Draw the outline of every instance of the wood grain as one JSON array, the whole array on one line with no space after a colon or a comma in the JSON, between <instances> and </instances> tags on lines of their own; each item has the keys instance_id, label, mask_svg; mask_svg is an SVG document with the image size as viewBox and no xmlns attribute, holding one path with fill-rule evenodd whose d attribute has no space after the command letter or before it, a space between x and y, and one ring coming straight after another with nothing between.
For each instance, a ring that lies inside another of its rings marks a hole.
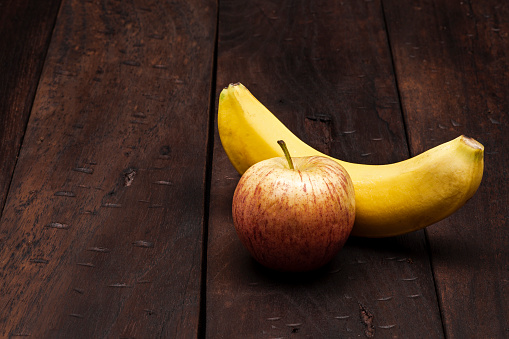
<instances>
[{"instance_id":1,"label":"wood grain","mask_svg":"<svg viewBox=\"0 0 509 339\"><path fill-rule=\"evenodd\" d=\"M366 163L386 163L405 159L408 155L404 127L380 1L314 2L283 2L252 1L248 2L222 1L220 11L217 82L218 90L233 82L241 82L298 136L313 146L345 160ZM423 232L384 240L349 239L346 246L331 263L319 271L300 275L277 274L261 267L253 261L236 236L231 217L231 200L239 176L228 161L216 133L211 191L207 272L207 336L212 338L297 337L419 337L426 333L433 337L442 337L442 326Z\"/></svg>"},{"instance_id":2,"label":"wood grain","mask_svg":"<svg viewBox=\"0 0 509 339\"><path fill-rule=\"evenodd\" d=\"M460 211L447 219L427 229L431 251L433 269L447 338L500 338L509 336L509 235L508 231L509 195L506 183L509 179L507 168L509 164L507 136L509 123L509 7L504 1L462 2L434 0L410 2L385 1L384 5L403 106L406 118L412 155L462 134L478 139L485 147L485 173L479 191Z\"/></svg>"},{"instance_id":3,"label":"wood grain","mask_svg":"<svg viewBox=\"0 0 509 339\"><path fill-rule=\"evenodd\" d=\"M43 1L0 1L0 206L4 207L0 222L0 337L46 338L194 338L336 337L465 338L503 338L509 336L509 238L507 230L509 210L507 129L509 122L509 6L500 0L478 2L437 0L295 1L125 1L57 0ZM223 151L217 131L210 136L212 102L230 82L241 82L298 136L317 149L347 161L376 164L400 161L464 133L485 144L485 175L480 190L458 213L421 232L383 240L351 238L332 263L310 274L283 274L269 271L253 261L236 236L231 219L231 199L239 177ZM220 33L215 57L216 27Z\"/></svg>"},{"instance_id":4,"label":"wood grain","mask_svg":"<svg viewBox=\"0 0 509 339\"><path fill-rule=\"evenodd\" d=\"M61 0L44 1L11 0L0 2L0 160L0 208L3 208L30 112L52 31Z\"/></svg>"},{"instance_id":5,"label":"wood grain","mask_svg":"<svg viewBox=\"0 0 509 339\"><path fill-rule=\"evenodd\" d=\"M0 310L0 337L30 336L35 338L176 337L196 337L199 325L205 176L216 12L215 3L199 1L182 2L124 1L99 2L68 0L62 4L0 226Z\"/></svg>"}]
</instances>

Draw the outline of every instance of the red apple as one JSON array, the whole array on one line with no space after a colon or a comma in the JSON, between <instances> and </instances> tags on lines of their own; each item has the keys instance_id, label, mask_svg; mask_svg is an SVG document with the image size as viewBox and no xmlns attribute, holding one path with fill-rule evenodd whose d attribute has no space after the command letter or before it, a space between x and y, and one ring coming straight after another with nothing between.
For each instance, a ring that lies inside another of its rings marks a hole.
<instances>
[{"instance_id":1,"label":"red apple","mask_svg":"<svg viewBox=\"0 0 509 339\"><path fill-rule=\"evenodd\" d=\"M291 159L284 143L280 141L281 146L285 152L286 158L280 157L264 160L250 167L242 176L236 188L233 199L232 210L234 225L241 241L255 259L264 266L281 271L307 271L319 268L330 261L344 245L352 229L355 217L355 201L353 184L346 170L338 163L325 157L311 156Z\"/></svg>"}]
</instances>

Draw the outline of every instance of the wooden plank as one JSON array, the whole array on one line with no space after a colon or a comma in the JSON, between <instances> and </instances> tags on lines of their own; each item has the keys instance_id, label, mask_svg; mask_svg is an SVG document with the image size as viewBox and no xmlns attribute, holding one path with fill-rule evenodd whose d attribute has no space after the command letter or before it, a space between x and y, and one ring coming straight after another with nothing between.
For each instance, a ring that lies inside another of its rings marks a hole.
<instances>
[{"instance_id":1,"label":"wooden plank","mask_svg":"<svg viewBox=\"0 0 509 339\"><path fill-rule=\"evenodd\" d=\"M50 39L51 34L61 0L44 1L12 0L10 1L3 1L0 5L0 160L0 208L3 208L17 157L27 122Z\"/></svg>"},{"instance_id":2,"label":"wooden plank","mask_svg":"<svg viewBox=\"0 0 509 339\"><path fill-rule=\"evenodd\" d=\"M102 2L69 0L62 4L3 216L0 223L0 310L0 337L30 336L36 338L173 337L196 338L199 328L205 177L216 14L215 2L123 1Z\"/></svg>"},{"instance_id":3,"label":"wooden plank","mask_svg":"<svg viewBox=\"0 0 509 339\"><path fill-rule=\"evenodd\" d=\"M408 157L404 129L383 20L380 1L275 2L261 1L238 2L222 0L220 9L217 84L218 90L232 82L242 82L263 103L304 141L334 156L350 161L369 163L384 163L397 161ZM287 337L291 336L324 338L345 337L421 337L424 332L431 337L442 337L442 327L423 232L388 239L372 240L351 238L337 257L323 269L309 274L295 275L277 274L255 264L236 236L231 217L231 200L239 176L229 162L216 134L214 152L208 241L207 288L207 333L208 337L231 338Z\"/></svg>"},{"instance_id":4,"label":"wooden plank","mask_svg":"<svg viewBox=\"0 0 509 339\"><path fill-rule=\"evenodd\" d=\"M404 110L408 122L411 150L415 154L464 133L478 140L485 145L485 174L479 191L457 214L427 229L431 250L433 267L447 338L500 338L509 336L509 234L507 230L509 210L509 194L506 183L509 179L507 168L509 164L507 139L509 120L509 8L506 2L493 0L478 2L437 0L408 2L388 1L384 3Z\"/></svg>"}]
</instances>

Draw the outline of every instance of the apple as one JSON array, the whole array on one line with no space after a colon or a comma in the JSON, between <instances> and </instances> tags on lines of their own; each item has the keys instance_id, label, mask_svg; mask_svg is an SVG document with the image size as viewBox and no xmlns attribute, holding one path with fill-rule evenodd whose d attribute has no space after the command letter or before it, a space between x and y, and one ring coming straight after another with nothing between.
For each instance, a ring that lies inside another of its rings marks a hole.
<instances>
[{"instance_id":1,"label":"apple","mask_svg":"<svg viewBox=\"0 0 509 339\"><path fill-rule=\"evenodd\" d=\"M240 240L257 262L269 268L280 271L299 272L314 270L328 263L344 245L352 229L355 217L355 201L353 184L348 173L340 164L326 157L315 156L291 158L284 141L278 141L286 156L268 159L254 164L241 176L234 193L232 207L233 222Z\"/></svg>"}]
</instances>

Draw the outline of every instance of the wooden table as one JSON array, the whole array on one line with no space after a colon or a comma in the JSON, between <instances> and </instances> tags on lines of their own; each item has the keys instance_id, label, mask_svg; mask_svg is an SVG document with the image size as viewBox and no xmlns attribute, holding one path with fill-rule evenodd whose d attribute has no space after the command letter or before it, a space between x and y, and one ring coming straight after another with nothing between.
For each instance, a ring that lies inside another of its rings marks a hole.
<instances>
[{"instance_id":1,"label":"wooden table","mask_svg":"<svg viewBox=\"0 0 509 339\"><path fill-rule=\"evenodd\" d=\"M509 338L508 128L509 122L509 4L503 0L474 1L426 0L263 1L51 0L0 0L0 207L0 337L67 338L479 338ZM485 175L479 191L459 212L425 230L387 239L352 238L331 263L317 272L296 275L276 274L257 265L238 241L231 219L231 199L239 177L222 149L216 127L217 99L221 89L233 82L241 82L305 142L336 157L353 162L379 164L400 161L465 133L485 145Z\"/></svg>"}]
</instances>

